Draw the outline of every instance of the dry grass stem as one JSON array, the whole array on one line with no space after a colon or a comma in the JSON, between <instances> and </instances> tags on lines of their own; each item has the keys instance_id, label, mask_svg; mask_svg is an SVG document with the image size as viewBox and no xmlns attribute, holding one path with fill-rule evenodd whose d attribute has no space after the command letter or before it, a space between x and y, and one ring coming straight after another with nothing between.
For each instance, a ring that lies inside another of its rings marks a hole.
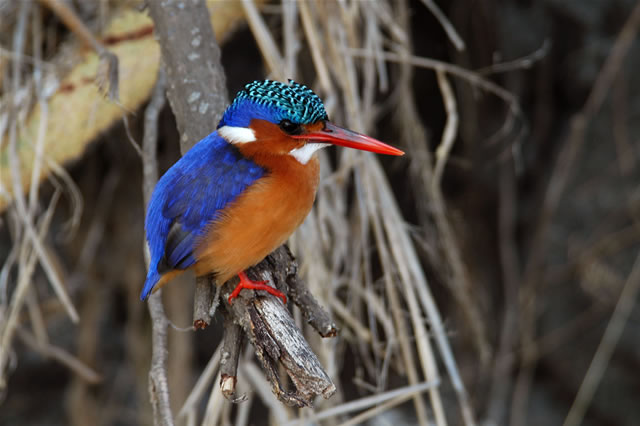
<instances>
[{"instance_id":1,"label":"dry grass stem","mask_svg":"<svg viewBox=\"0 0 640 426\"><path fill-rule=\"evenodd\" d=\"M329 74L328 66L325 60L324 50L321 45L320 38L322 37L318 33L317 27L314 24L314 19L310 9L314 3L312 2L303 1L298 3L302 27L310 47L313 62L317 73L321 88L324 93L328 93L332 92L332 86Z\"/></svg>"},{"instance_id":2,"label":"dry grass stem","mask_svg":"<svg viewBox=\"0 0 640 426\"><path fill-rule=\"evenodd\" d=\"M331 307L334 313L342 319L351 329L354 333L356 338L365 342L369 344L372 342L372 337L370 332L368 328L361 324L359 319L352 315L349 309L338 300L331 300Z\"/></svg>"},{"instance_id":3,"label":"dry grass stem","mask_svg":"<svg viewBox=\"0 0 640 426\"><path fill-rule=\"evenodd\" d=\"M295 80L297 77L297 58L299 50L302 46L299 40L298 29L298 4L307 4L304 2L299 2L295 0L283 0L281 5L282 11L283 26L282 30L285 70L285 75Z\"/></svg>"},{"instance_id":4,"label":"dry grass stem","mask_svg":"<svg viewBox=\"0 0 640 426\"><path fill-rule=\"evenodd\" d=\"M286 408L281 403L272 393L271 390L270 385L265 378L263 372L252 362L245 358L244 362L240 363L240 375L251 384L251 388L255 393L269 409L270 416L276 424L285 424L289 418Z\"/></svg>"},{"instance_id":5,"label":"dry grass stem","mask_svg":"<svg viewBox=\"0 0 640 426\"><path fill-rule=\"evenodd\" d=\"M217 372L220 363L222 343L220 344L212 356L204 369L198 378L198 379L177 415L178 420L187 416L195 412L195 409L207 389L211 384Z\"/></svg>"},{"instance_id":6,"label":"dry grass stem","mask_svg":"<svg viewBox=\"0 0 640 426\"><path fill-rule=\"evenodd\" d=\"M640 285L640 254L639 254L627 279L606 329L576 396L572 406L563 424L565 426L572 426L581 424L588 407L591 402L620 338L635 305Z\"/></svg>"},{"instance_id":7,"label":"dry grass stem","mask_svg":"<svg viewBox=\"0 0 640 426\"><path fill-rule=\"evenodd\" d=\"M254 0L242 0L242 4L245 11L248 24L252 31L262 53L265 61L273 78L277 80L284 81L288 77L284 75L284 61L272 35L257 8Z\"/></svg>"},{"instance_id":8,"label":"dry grass stem","mask_svg":"<svg viewBox=\"0 0 640 426\"><path fill-rule=\"evenodd\" d=\"M430 11L438 21L445 31L449 39L454 46L459 51L465 50L465 43L457 32L455 28L447 18L445 14L441 10L436 3L432 0L421 0L424 4Z\"/></svg>"},{"instance_id":9,"label":"dry grass stem","mask_svg":"<svg viewBox=\"0 0 640 426\"><path fill-rule=\"evenodd\" d=\"M221 387L217 386L213 386L207 404L205 411L205 415L201 425L206 426L214 426L223 422L221 421L222 413L222 408L224 404L230 404L223 396ZM219 383L221 379L220 372L217 373L215 383Z\"/></svg>"},{"instance_id":10,"label":"dry grass stem","mask_svg":"<svg viewBox=\"0 0 640 426\"><path fill-rule=\"evenodd\" d=\"M441 140L435 153L435 164L433 172L432 185L432 191L439 191L443 172L450 152L456 139L458 126L458 115L455 97L453 91L445 73L441 70L436 70L437 81L440 89L445 107L447 118Z\"/></svg>"},{"instance_id":11,"label":"dry grass stem","mask_svg":"<svg viewBox=\"0 0 640 426\"><path fill-rule=\"evenodd\" d=\"M416 67L442 71L462 79L466 81L473 86L491 93L505 101L509 107L510 112L513 117L521 117L522 113L518 101L512 93L483 77L478 73L453 64L429 58L402 55L389 52L383 52L378 54L386 61L390 62L405 63ZM374 54L363 49L350 48L343 53L358 57L365 58L374 57ZM510 126L502 125L503 129ZM505 124L509 121L505 119Z\"/></svg>"},{"instance_id":12,"label":"dry grass stem","mask_svg":"<svg viewBox=\"0 0 640 426\"><path fill-rule=\"evenodd\" d=\"M392 390L368 397L362 398L349 402L343 404L339 406L315 413L304 419L304 423L299 420L290 421L285 423L280 423L284 426L293 426L301 424L306 424L339 416L346 415L352 412L368 408L398 398L408 399L414 396L423 393L433 387L439 386L440 382L424 382L414 385Z\"/></svg>"},{"instance_id":13,"label":"dry grass stem","mask_svg":"<svg viewBox=\"0 0 640 426\"><path fill-rule=\"evenodd\" d=\"M6 318L0 325L0 390L6 389L7 384L5 375L6 373L6 365L9 359L9 355L12 347L11 343L18 327L19 319L19 315L32 283L32 278L38 258L31 250L24 249L19 257L19 272L17 285L13 293ZM52 198L49 206L40 225L40 239L44 237L49 228L59 196L57 191ZM24 243L23 248L28 247Z\"/></svg>"}]
</instances>

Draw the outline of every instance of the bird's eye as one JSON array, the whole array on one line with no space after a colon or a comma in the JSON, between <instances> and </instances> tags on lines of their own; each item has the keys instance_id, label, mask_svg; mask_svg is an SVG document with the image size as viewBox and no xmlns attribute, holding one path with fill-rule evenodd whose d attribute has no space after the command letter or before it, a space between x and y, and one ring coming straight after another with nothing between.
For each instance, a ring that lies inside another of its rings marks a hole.
<instances>
[{"instance_id":1,"label":"bird's eye","mask_svg":"<svg viewBox=\"0 0 640 426\"><path fill-rule=\"evenodd\" d=\"M287 119L283 119L279 124L280 128L286 133L290 135L297 135L302 133L302 129L301 125L294 123Z\"/></svg>"}]
</instances>

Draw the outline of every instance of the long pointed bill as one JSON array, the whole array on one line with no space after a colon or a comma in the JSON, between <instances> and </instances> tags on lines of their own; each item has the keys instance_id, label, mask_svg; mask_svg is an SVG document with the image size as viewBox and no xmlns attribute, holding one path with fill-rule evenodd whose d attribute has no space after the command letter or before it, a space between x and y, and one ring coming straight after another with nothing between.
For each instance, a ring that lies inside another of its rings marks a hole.
<instances>
[{"instance_id":1,"label":"long pointed bill","mask_svg":"<svg viewBox=\"0 0 640 426\"><path fill-rule=\"evenodd\" d=\"M340 146L383 154L401 156L404 152L368 136L345 129L326 121L323 129L309 133L292 136L297 139L307 139L316 142L324 142Z\"/></svg>"}]
</instances>

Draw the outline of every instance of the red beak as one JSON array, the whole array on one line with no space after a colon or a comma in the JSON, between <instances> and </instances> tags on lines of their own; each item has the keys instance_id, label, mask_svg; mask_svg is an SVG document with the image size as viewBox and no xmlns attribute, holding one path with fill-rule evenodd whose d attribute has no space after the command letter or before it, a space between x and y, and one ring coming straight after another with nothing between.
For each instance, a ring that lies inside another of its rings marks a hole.
<instances>
[{"instance_id":1,"label":"red beak","mask_svg":"<svg viewBox=\"0 0 640 426\"><path fill-rule=\"evenodd\" d=\"M324 128L318 131L292 136L297 139L307 139L316 142L326 142L335 145L383 154L401 156L404 152L368 136L351 131L337 126L327 121L324 124Z\"/></svg>"}]
</instances>

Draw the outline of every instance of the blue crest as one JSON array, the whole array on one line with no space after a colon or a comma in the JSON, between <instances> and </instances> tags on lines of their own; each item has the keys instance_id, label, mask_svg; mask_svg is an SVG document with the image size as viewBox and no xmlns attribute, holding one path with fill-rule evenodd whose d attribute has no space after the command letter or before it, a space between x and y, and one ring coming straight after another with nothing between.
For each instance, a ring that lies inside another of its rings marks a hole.
<instances>
[{"instance_id":1,"label":"blue crest","mask_svg":"<svg viewBox=\"0 0 640 426\"><path fill-rule=\"evenodd\" d=\"M288 85L277 81L264 80L262 81L255 81L246 85L236 96L233 102L226 110L218 128L227 125L242 127L247 127L252 119L257 118L272 122L276 124L285 119L297 124L309 124L328 119L322 100L308 87L290 80Z\"/></svg>"}]
</instances>

